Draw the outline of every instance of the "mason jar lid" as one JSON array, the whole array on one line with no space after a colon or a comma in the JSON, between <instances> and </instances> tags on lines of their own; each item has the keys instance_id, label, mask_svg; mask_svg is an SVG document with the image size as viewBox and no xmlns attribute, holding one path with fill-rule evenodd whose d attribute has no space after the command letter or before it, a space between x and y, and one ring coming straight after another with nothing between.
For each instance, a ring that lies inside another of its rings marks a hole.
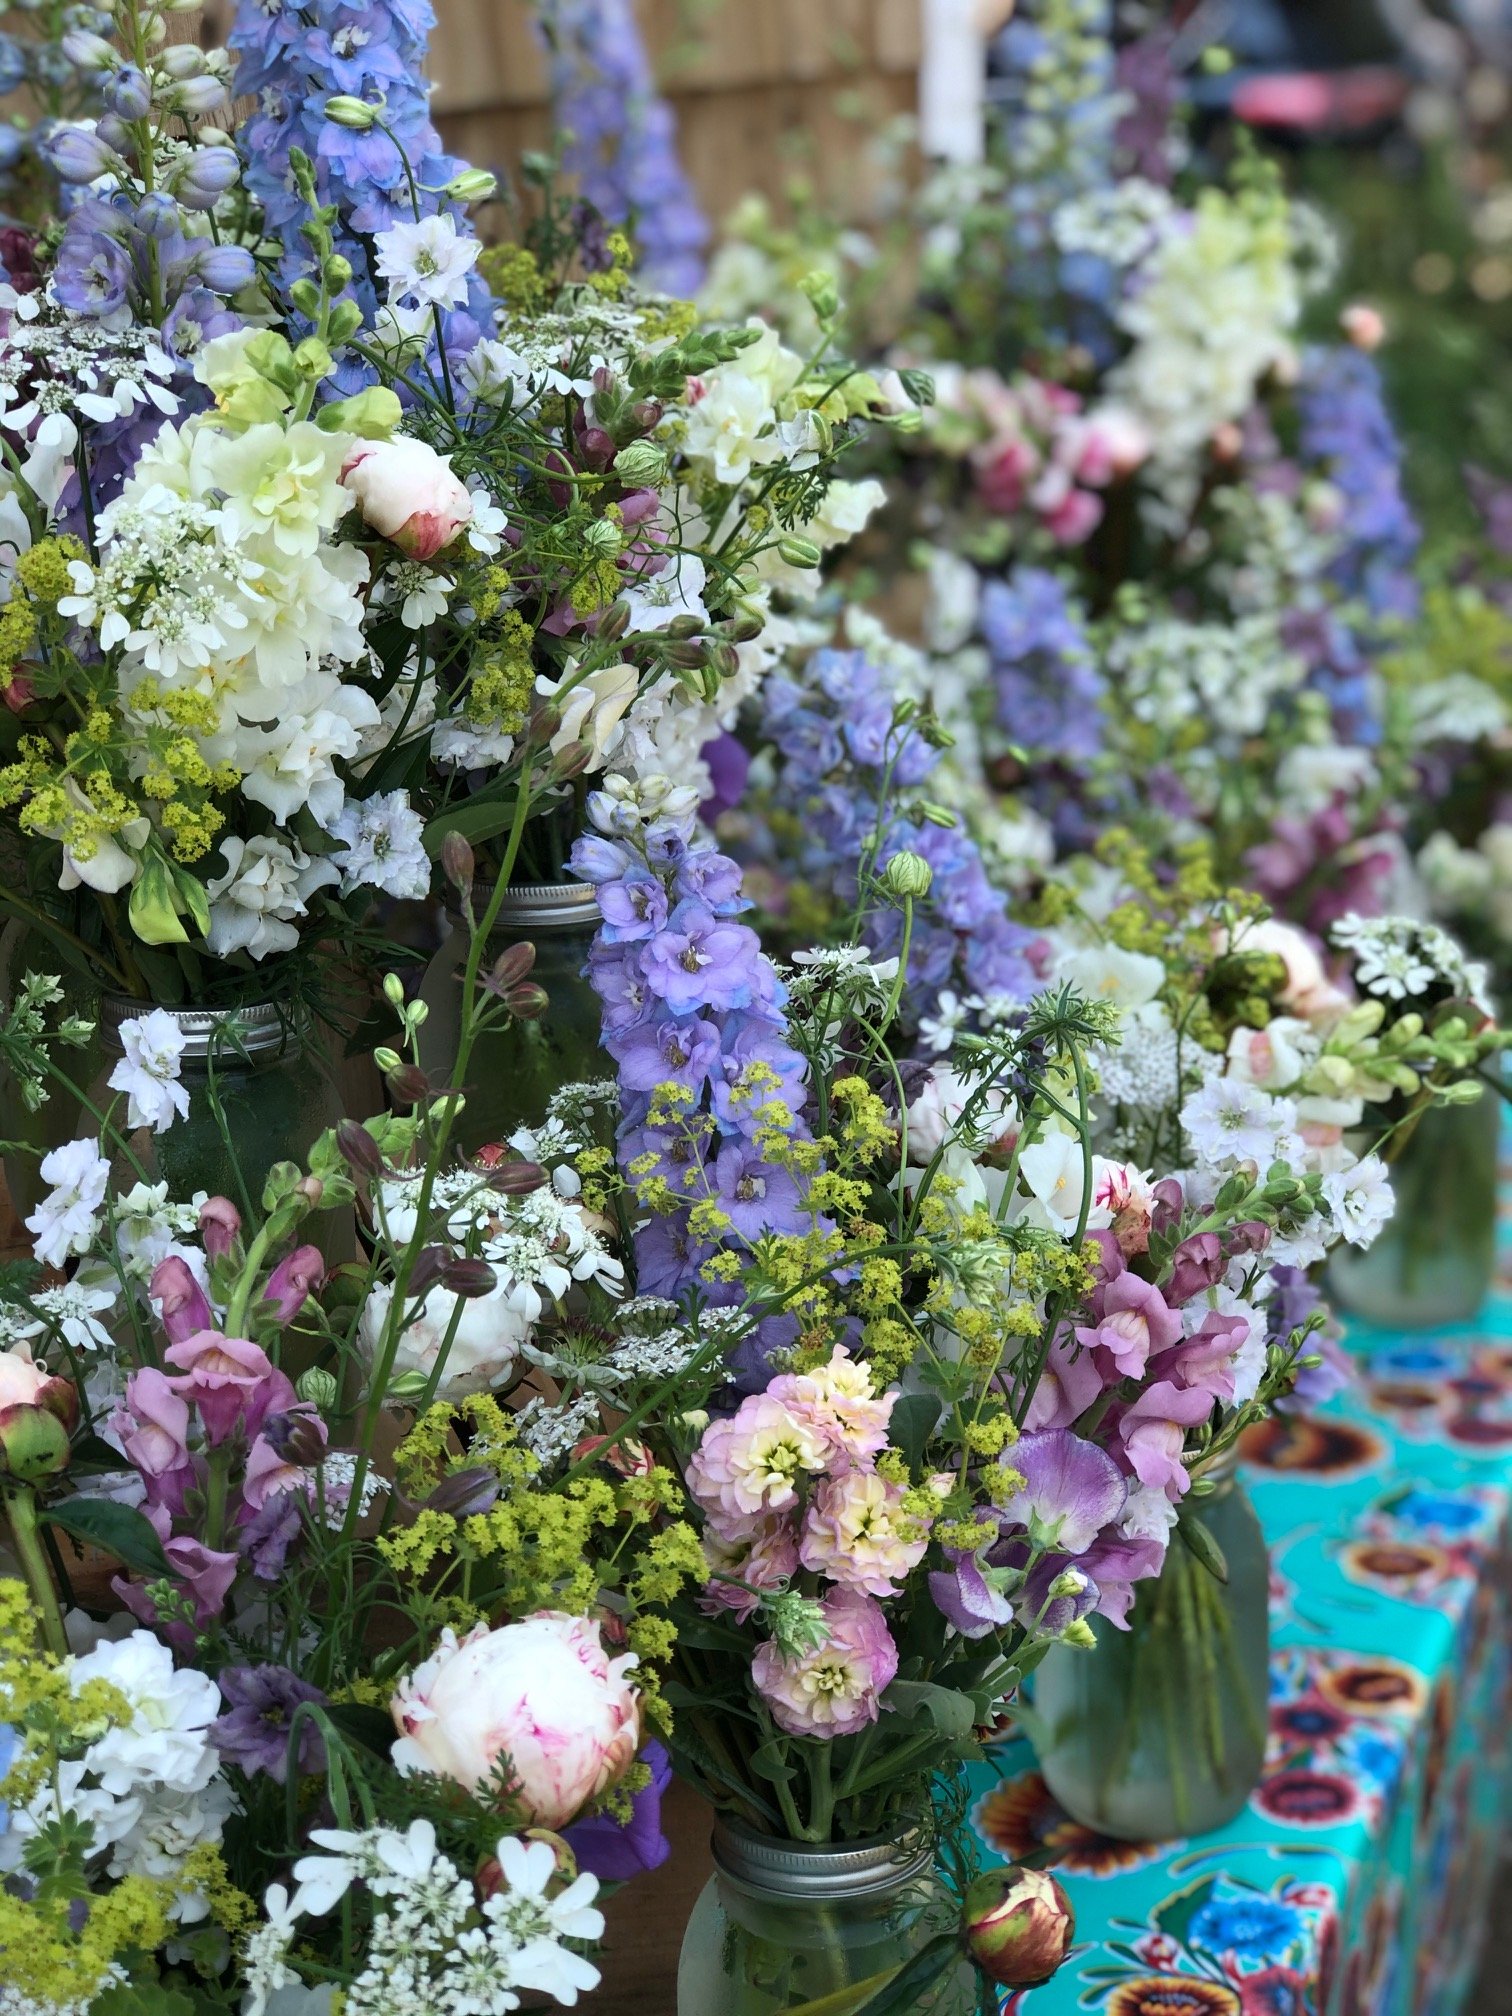
<instances>
[{"instance_id":1,"label":"mason jar lid","mask_svg":"<svg viewBox=\"0 0 1512 2016\"><path fill-rule=\"evenodd\" d=\"M596 886L574 880L551 884L513 884L505 890L499 904L494 928L521 933L596 929L598 919ZM480 881L474 884L473 915L481 918L492 899L494 885Z\"/></svg>"},{"instance_id":2,"label":"mason jar lid","mask_svg":"<svg viewBox=\"0 0 1512 2016\"><path fill-rule=\"evenodd\" d=\"M809 1844L756 1834L726 1819L717 1820L711 1841L715 1863L722 1878L748 1894L799 1901L838 1902L885 1894L914 1880L930 1867L933 1855L929 1842L917 1827L900 1838L836 1844Z\"/></svg>"},{"instance_id":3,"label":"mason jar lid","mask_svg":"<svg viewBox=\"0 0 1512 2016\"><path fill-rule=\"evenodd\" d=\"M213 1048L216 1064L234 1062L241 1054L254 1058L282 1052L293 1057L303 1049L302 1032L279 1002L264 1001L231 1008L165 1006L161 1011L172 1017L185 1039L180 1061L185 1064L203 1064L209 1061ZM100 1003L99 1034L104 1053L118 1058L125 1054L120 1025L148 1014L161 1005L107 993ZM235 1039L227 1031L235 1025Z\"/></svg>"}]
</instances>

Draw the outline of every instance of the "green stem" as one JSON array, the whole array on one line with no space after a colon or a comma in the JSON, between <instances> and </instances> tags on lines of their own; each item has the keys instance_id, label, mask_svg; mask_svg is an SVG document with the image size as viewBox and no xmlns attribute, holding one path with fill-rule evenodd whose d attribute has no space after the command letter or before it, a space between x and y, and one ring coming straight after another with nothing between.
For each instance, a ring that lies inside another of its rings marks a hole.
<instances>
[{"instance_id":1,"label":"green stem","mask_svg":"<svg viewBox=\"0 0 1512 2016\"><path fill-rule=\"evenodd\" d=\"M6 1510L16 1553L36 1605L43 1639L48 1650L58 1658L67 1657L69 1649L63 1619L39 1530L36 1498L31 1486L16 1484L6 1501Z\"/></svg>"}]
</instances>

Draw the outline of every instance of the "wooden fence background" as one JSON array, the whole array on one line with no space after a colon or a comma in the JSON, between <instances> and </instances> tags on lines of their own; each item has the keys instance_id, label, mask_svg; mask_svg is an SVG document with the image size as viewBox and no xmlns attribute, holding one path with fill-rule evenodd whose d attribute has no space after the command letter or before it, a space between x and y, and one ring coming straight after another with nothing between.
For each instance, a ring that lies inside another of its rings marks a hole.
<instances>
[{"instance_id":1,"label":"wooden fence background","mask_svg":"<svg viewBox=\"0 0 1512 2016\"><path fill-rule=\"evenodd\" d=\"M852 221L866 220L877 182L866 144L890 121L915 111L922 0L633 0L663 88L677 114L680 152L707 213L715 223L750 189L779 200L795 176L806 177L828 208ZM435 0L439 21L431 62L438 122L451 149L479 167L507 167L523 148L544 145L548 134L546 72L532 26L530 0Z\"/></svg>"}]
</instances>

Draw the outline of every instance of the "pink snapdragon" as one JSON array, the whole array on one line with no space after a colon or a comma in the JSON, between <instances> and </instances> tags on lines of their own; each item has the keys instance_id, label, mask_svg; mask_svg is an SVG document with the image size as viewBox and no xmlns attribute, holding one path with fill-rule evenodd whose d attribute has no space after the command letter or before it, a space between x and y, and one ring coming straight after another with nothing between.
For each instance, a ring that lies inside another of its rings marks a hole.
<instances>
[{"instance_id":1,"label":"pink snapdragon","mask_svg":"<svg viewBox=\"0 0 1512 2016\"><path fill-rule=\"evenodd\" d=\"M837 1589L820 1605L828 1636L820 1648L786 1660L772 1640L761 1643L752 1660L752 1677L779 1727L790 1735L832 1739L851 1734L879 1719L880 1697L897 1673L898 1653L879 1605L869 1596L851 1589Z\"/></svg>"},{"instance_id":2,"label":"pink snapdragon","mask_svg":"<svg viewBox=\"0 0 1512 2016\"><path fill-rule=\"evenodd\" d=\"M840 1585L880 1598L893 1596L927 1551L930 1522L904 1510L905 1488L872 1472L853 1470L819 1484L807 1509L798 1552L803 1567Z\"/></svg>"},{"instance_id":3,"label":"pink snapdragon","mask_svg":"<svg viewBox=\"0 0 1512 2016\"><path fill-rule=\"evenodd\" d=\"M203 1250L211 1260L225 1256L232 1250L240 1233L241 1219L239 1211L229 1199L219 1195L206 1198L199 1208L198 1229Z\"/></svg>"},{"instance_id":4,"label":"pink snapdragon","mask_svg":"<svg viewBox=\"0 0 1512 2016\"><path fill-rule=\"evenodd\" d=\"M1185 1444L1185 1431L1206 1419L1213 1409L1212 1394L1198 1389L1182 1390L1166 1379L1152 1385L1123 1412L1118 1422L1118 1444L1113 1453L1122 1459L1143 1484L1165 1491L1173 1500L1185 1495L1190 1479L1181 1459Z\"/></svg>"},{"instance_id":5,"label":"pink snapdragon","mask_svg":"<svg viewBox=\"0 0 1512 2016\"><path fill-rule=\"evenodd\" d=\"M1094 1156L1092 1208L1088 1218L1090 1227L1111 1229L1121 1252L1128 1258L1146 1252L1157 1198L1148 1175L1134 1164L1114 1162Z\"/></svg>"},{"instance_id":6,"label":"pink snapdragon","mask_svg":"<svg viewBox=\"0 0 1512 2016\"><path fill-rule=\"evenodd\" d=\"M269 1301L275 1305L275 1320L282 1326L292 1321L310 1294L319 1289L325 1274L324 1258L315 1245L302 1245L286 1256L270 1275L263 1298L264 1308Z\"/></svg>"},{"instance_id":7,"label":"pink snapdragon","mask_svg":"<svg viewBox=\"0 0 1512 2016\"><path fill-rule=\"evenodd\" d=\"M175 1384L156 1367L141 1367L127 1381L123 1404L110 1423L128 1460L144 1479L150 1499L178 1495L176 1488L192 1480L193 1470L188 1445L190 1414L188 1403L175 1389Z\"/></svg>"},{"instance_id":8,"label":"pink snapdragon","mask_svg":"<svg viewBox=\"0 0 1512 2016\"><path fill-rule=\"evenodd\" d=\"M196 1408L210 1446L221 1444L244 1420L249 1435L254 1435L266 1414L294 1404L296 1398L288 1379L275 1368L259 1346L247 1339L229 1338L207 1328L170 1344L163 1356L182 1375L168 1381L173 1391Z\"/></svg>"},{"instance_id":9,"label":"pink snapdragon","mask_svg":"<svg viewBox=\"0 0 1512 2016\"><path fill-rule=\"evenodd\" d=\"M207 1295L185 1260L178 1255L171 1254L156 1265L148 1284L148 1294L155 1306L162 1329L171 1343L212 1328L214 1313Z\"/></svg>"},{"instance_id":10,"label":"pink snapdragon","mask_svg":"<svg viewBox=\"0 0 1512 2016\"><path fill-rule=\"evenodd\" d=\"M1151 1354L1167 1348L1181 1339L1182 1323L1179 1314L1170 1308L1158 1288L1127 1270L1097 1289L1094 1300L1095 1324L1076 1328L1076 1338L1085 1348L1106 1350L1120 1377L1142 1376Z\"/></svg>"}]
</instances>

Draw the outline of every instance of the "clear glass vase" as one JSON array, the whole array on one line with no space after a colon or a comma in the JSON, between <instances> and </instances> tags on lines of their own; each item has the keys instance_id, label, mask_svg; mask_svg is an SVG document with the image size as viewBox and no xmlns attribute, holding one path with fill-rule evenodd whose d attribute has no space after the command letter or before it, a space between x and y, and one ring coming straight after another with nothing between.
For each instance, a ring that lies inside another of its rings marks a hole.
<instances>
[{"instance_id":1,"label":"clear glass vase","mask_svg":"<svg viewBox=\"0 0 1512 2016\"><path fill-rule=\"evenodd\" d=\"M189 1112L160 1134L141 1128L126 1136L130 1154L118 1154L112 1176L125 1189L138 1180L167 1183L169 1198L185 1203L201 1192L228 1196L246 1216L259 1197L271 1165L284 1161L302 1164L316 1138L342 1118L341 1093L311 1032L280 1003L268 1001L232 1009L168 1008L186 1038L179 1071L189 1095ZM125 1127L125 1099L108 1087L108 1078L123 1053L119 1032L123 1022L148 1012L151 1005L108 994L100 1003L99 1037L103 1061L89 1098L102 1113L114 1101L118 1127ZM317 1217L313 1236L325 1229Z\"/></svg>"},{"instance_id":2,"label":"clear glass vase","mask_svg":"<svg viewBox=\"0 0 1512 2016\"><path fill-rule=\"evenodd\" d=\"M1396 1210L1370 1248L1337 1247L1328 1264L1328 1285L1333 1298L1348 1311L1383 1327L1424 1329L1473 1319L1489 1291L1495 1264L1498 1145L1503 1101L1490 1087L1474 1105L1432 1108L1423 1113L1390 1170Z\"/></svg>"},{"instance_id":3,"label":"clear glass vase","mask_svg":"<svg viewBox=\"0 0 1512 2016\"><path fill-rule=\"evenodd\" d=\"M1186 1501L1181 1522L1201 1524L1196 1548L1174 1530L1162 1575L1138 1586L1127 1632L1094 1618L1095 1650L1054 1646L1034 1674L1033 1727L1041 1771L1053 1796L1075 1820L1102 1833L1127 1840L1158 1841L1211 1832L1238 1814L1259 1778L1264 1760L1268 1701L1268 1554L1259 1520L1230 1462L1216 1476L1212 1493ZM1201 1555L1224 1568L1221 1580Z\"/></svg>"},{"instance_id":4,"label":"clear glass vase","mask_svg":"<svg viewBox=\"0 0 1512 2016\"><path fill-rule=\"evenodd\" d=\"M931 1848L919 1838L816 1846L756 1835L720 1820L712 1838L716 1870L694 1908L684 1939L678 1973L677 2016L796 2016L854 2016L936 1937L960 1924L960 1907L935 1871ZM963 1954L921 1990L909 2008L923 2016L975 2016L980 2006L978 1973Z\"/></svg>"},{"instance_id":5,"label":"clear glass vase","mask_svg":"<svg viewBox=\"0 0 1512 2016\"><path fill-rule=\"evenodd\" d=\"M577 881L554 884L512 886L504 893L480 966L480 975L510 946L529 942L536 952L530 979L545 989L550 1003L541 1016L485 1030L475 1041L467 1067L466 1104L459 1126L462 1144L471 1152L544 1120L549 1099L563 1084L606 1076L607 1061L600 1047L601 1005L584 972L599 919L594 887ZM419 992L429 1011L420 1036L421 1063L433 1077L447 1080L456 1067L461 1028L462 988L469 943L465 922L452 917L447 938L428 966ZM474 885L474 912L483 914L493 890L481 882Z\"/></svg>"}]
</instances>

